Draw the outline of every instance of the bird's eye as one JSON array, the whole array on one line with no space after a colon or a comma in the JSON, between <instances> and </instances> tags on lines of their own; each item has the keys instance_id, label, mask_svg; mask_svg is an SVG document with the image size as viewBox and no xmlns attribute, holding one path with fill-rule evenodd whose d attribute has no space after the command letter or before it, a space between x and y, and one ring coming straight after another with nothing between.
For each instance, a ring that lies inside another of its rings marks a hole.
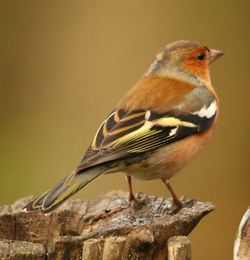
<instances>
[{"instance_id":1,"label":"bird's eye","mask_svg":"<svg viewBox=\"0 0 250 260\"><path fill-rule=\"evenodd\" d=\"M199 53L198 56L197 56L199 60L204 60L205 58L205 53Z\"/></svg>"}]
</instances>

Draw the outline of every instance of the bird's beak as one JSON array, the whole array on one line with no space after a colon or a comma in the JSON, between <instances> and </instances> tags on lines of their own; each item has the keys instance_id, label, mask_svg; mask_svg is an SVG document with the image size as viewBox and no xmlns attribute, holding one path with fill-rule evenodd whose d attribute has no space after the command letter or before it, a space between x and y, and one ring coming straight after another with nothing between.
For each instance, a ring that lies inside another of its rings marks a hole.
<instances>
[{"instance_id":1,"label":"bird's beak","mask_svg":"<svg viewBox=\"0 0 250 260\"><path fill-rule=\"evenodd\" d=\"M221 50L211 49L209 53L209 64L210 64L214 61L218 59L220 57L224 55L224 52L220 51Z\"/></svg>"}]
</instances>

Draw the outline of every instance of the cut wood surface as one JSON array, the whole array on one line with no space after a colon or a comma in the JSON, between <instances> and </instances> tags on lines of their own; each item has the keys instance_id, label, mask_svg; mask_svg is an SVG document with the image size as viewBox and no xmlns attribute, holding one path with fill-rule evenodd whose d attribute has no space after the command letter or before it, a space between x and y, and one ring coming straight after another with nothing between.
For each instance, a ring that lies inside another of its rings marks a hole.
<instances>
[{"instance_id":1,"label":"cut wood surface","mask_svg":"<svg viewBox=\"0 0 250 260\"><path fill-rule=\"evenodd\" d=\"M239 226L237 237L235 241L234 250L234 260L249 260L250 258L250 207L249 207L242 218L241 222Z\"/></svg>"},{"instance_id":2,"label":"cut wood surface","mask_svg":"<svg viewBox=\"0 0 250 260\"><path fill-rule=\"evenodd\" d=\"M194 200L182 198L183 208L177 213L172 212L171 207L171 199L160 197L150 196L143 194L136 195L142 202L135 208L128 208L127 199L127 193L118 191L114 191L107 194L98 200L69 200L59 208L50 214L44 214L40 212L25 212L21 209L33 198L31 197L23 198L11 205L0 207L0 259L83 259L87 260L94 259L141 259L145 260L150 259L166 259L168 252L167 243L169 238L175 236L187 236L202 218L214 209L214 205L209 202L198 202ZM187 252L189 252L189 247L187 242Z\"/></svg>"},{"instance_id":3,"label":"cut wood surface","mask_svg":"<svg viewBox=\"0 0 250 260\"><path fill-rule=\"evenodd\" d=\"M187 237L183 236L175 236L168 239L168 260L191 260L191 243Z\"/></svg>"}]
</instances>

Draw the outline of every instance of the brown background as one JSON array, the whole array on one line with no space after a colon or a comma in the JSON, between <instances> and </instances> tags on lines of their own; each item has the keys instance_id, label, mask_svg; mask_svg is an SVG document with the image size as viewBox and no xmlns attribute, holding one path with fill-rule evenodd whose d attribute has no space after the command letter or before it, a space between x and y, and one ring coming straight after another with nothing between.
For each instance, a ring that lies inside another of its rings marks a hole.
<instances>
[{"instance_id":1,"label":"brown background","mask_svg":"<svg viewBox=\"0 0 250 260\"><path fill-rule=\"evenodd\" d=\"M152 60L157 50L167 43L182 39L200 40L210 47L224 50L227 54L213 65L211 71L213 84L216 88L221 100L221 118L213 140L200 155L171 181L179 194L207 201L213 201L217 206L216 211L203 220L190 236L193 244L193 259L231 259L235 234L242 215L249 203L250 194L249 153L249 79L249 48L250 44L249 29L249 1L156 1L113 1L18 1L0 1L0 134L1 142L0 157L1 167L0 204L10 203L19 198L31 194L38 195L74 168L91 140L99 124L130 86L135 83ZM78 195L84 198L94 198L112 189L128 189L121 173L100 178ZM168 197L167 191L159 181L144 182L135 181L135 190Z\"/></svg>"}]
</instances>

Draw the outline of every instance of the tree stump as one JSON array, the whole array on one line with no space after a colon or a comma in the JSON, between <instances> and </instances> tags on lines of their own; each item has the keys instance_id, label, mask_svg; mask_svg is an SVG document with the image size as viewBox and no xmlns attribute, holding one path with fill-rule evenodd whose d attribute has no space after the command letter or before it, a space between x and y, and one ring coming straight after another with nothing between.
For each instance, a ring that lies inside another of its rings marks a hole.
<instances>
[{"instance_id":1,"label":"tree stump","mask_svg":"<svg viewBox=\"0 0 250 260\"><path fill-rule=\"evenodd\" d=\"M127 199L127 192L113 191L98 200L69 200L59 208L50 214L44 214L40 212L26 212L21 209L33 198L29 197L21 199L9 206L0 207L0 259L72 259L97 260L144 259L167 259L168 253L168 238L175 236L187 236L202 218L216 207L210 202L198 202L194 200L182 198L183 208L177 213L171 212L171 199L140 194L136 196L143 201L135 208L128 208ZM169 247L175 247L176 243L187 251L187 258L172 258L168 259L191 259L188 242L178 237L175 243L173 239L169 242ZM178 246L170 252L178 252Z\"/></svg>"},{"instance_id":2,"label":"tree stump","mask_svg":"<svg viewBox=\"0 0 250 260\"><path fill-rule=\"evenodd\" d=\"M242 218L241 222L239 226L237 237L235 241L234 250L234 260L249 260L250 258L250 207L249 207Z\"/></svg>"}]
</instances>

